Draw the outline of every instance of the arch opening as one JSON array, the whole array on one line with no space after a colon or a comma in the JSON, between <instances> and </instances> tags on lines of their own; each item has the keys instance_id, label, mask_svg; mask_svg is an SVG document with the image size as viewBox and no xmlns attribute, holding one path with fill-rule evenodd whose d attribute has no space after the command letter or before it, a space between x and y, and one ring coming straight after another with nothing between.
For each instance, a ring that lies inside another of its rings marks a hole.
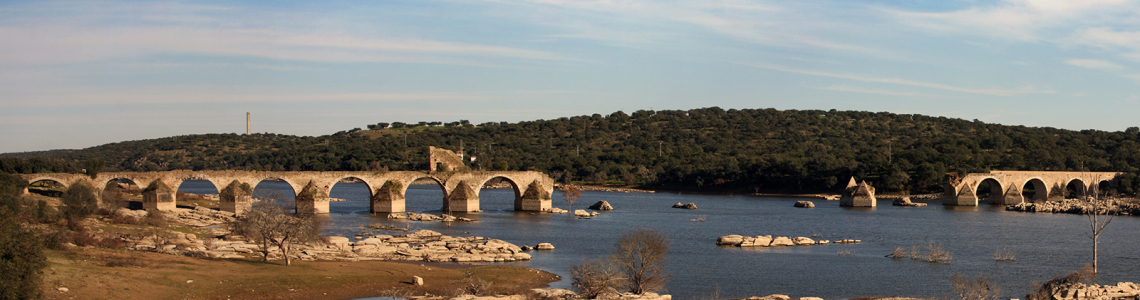
<instances>
[{"instance_id":1,"label":"arch opening","mask_svg":"<svg viewBox=\"0 0 1140 300\"><path fill-rule=\"evenodd\" d=\"M1068 182L1065 187L1064 199L1082 199L1086 196L1087 192L1086 186L1082 180L1078 179L1073 179Z\"/></svg>"},{"instance_id":2,"label":"arch opening","mask_svg":"<svg viewBox=\"0 0 1140 300\"><path fill-rule=\"evenodd\" d=\"M329 213L341 213L368 212L370 209L370 200L372 196L372 189L366 182L359 178L355 177L346 177L337 181L331 188L329 194L330 199L329 208Z\"/></svg>"},{"instance_id":3,"label":"arch opening","mask_svg":"<svg viewBox=\"0 0 1140 300\"><path fill-rule=\"evenodd\" d=\"M447 212L447 201L445 188L442 183L431 177L421 177L412 181L410 185L406 187L404 194L405 198L405 210L408 212L424 212L428 211L437 212Z\"/></svg>"},{"instance_id":4,"label":"arch opening","mask_svg":"<svg viewBox=\"0 0 1140 300\"><path fill-rule=\"evenodd\" d=\"M183 181L178 187L175 198L176 205L185 208L191 208L201 206L213 209L219 209L219 188L211 181L199 179L191 179Z\"/></svg>"},{"instance_id":5,"label":"arch opening","mask_svg":"<svg viewBox=\"0 0 1140 300\"><path fill-rule=\"evenodd\" d=\"M1048 200L1048 191L1046 185L1041 179L1033 178L1024 183L1022 187L1022 195L1026 202L1043 202Z\"/></svg>"},{"instance_id":6,"label":"arch opening","mask_svg":"<svg viewBox=\"0 0 1140 300\"><path fill-rule=\"evenodd\" d=\"M480 208L485 211L499 211L516 210L518 205L516 202L521 198L521 188L515 181L503 176L495 176L482 183L478 195L480 203Z\"/></svg>"},{"instance_id":7,"label":"arch opening","mask_svg":"<svg viewBox=\"0 0 1140 300\"><path fill-rule=\"evenodd\" d=\"M975 194L979 203L1001 204L1004 203L1004 193L1000 183L996 179L988 178L980 182L975 190Z\"/></svg>"},{"instance_id":8,"label":"arch opening","mask_svg":"<svg viewBox=\"0 0 1140 300\"><path fill-rule=\"evenodd\" d=\"M102 187L102 191L99 193L104 206L114 208L126 208L134 210L144 209L143 202L142 187L133 180L126 178L113 178L105 183Z\"/></svg>"},{"instance_id":9,"label":"arch opening","mask_svg":"<svg viewBox=\"0 0 1140 300\"><path fill-rule=\"evenodd\" d=\"M253 205L274 205L283 207L291 211L295 212L296 205L295 200L297 193L296 188L286 181L279 178L266 178L256 183L253 189L252 196Z\"/></svg>"},{"instance_id":10,"label":"arch opening","mask_svg":"<svg viewBox=\"0 0 1140 300\"><path fill-rule=\"evenodd\" d=\"M1113 182L1107 180L1103 180L1098 183L1094 188L1098 196L1105 197L1105 198L1118 196L1118 192L1117 187Z\"/></svg>"},{"instance_id":11,"label":"arch opening","mask_svg":"<svg viewBox=\"0 0 1140 300\"><path fill-rule=\"evenodd\" d=\"M52 179L42 179L32 182L30 182L27 188L28 192L50 197L60 197L67 188L68 187L61 182Z\"/></svg>"}]
</instances>

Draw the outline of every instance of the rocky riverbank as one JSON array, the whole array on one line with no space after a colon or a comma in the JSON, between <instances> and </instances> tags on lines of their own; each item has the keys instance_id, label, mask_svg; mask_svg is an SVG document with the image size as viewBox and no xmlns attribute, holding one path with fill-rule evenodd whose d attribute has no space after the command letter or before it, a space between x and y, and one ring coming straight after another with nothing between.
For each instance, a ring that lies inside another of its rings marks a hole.
<instances>
[{"instance_id":1,"label":"rocky riverbank","mask_svg":"<svg viewBox=\"0 0 1140 300\"><path fill-rule=\"evenodd\" d=\"M1007 206L1006 210L1011 211L1028 212L1053 213L1090 214L1093 210L1092 205L1089 201L1083 200L1068 199L1060 201L1052 201L1031 203L1025 202ZM1104 206L1100 209L1099 213L1103 214L1107 212L1115 212L1121 215L1140 215L1140 203L1117 199L1105 200Z\"/></svg>"},{"instance_id":2,"label":"rocky riverbank","mask_svg":"<svg viewBox=\"0 0 1140 300\"><path fill-rule=\"evenodd\" d=\"M656 193L656 191L651 190L647 190L628 188L609 187L601 186L580 185L576 185L577 188L582 191L594 191L609 192L632 193ZM565 185L561 184L555 184L554 189L557 190L564 190Z\"/></svg>"}]
</instances>

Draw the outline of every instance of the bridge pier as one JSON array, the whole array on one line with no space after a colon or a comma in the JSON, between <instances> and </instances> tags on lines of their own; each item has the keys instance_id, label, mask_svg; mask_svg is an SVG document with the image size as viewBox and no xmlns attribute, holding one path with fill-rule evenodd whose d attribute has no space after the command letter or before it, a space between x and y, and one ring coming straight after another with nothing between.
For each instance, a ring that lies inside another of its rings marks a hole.
<instances>
[{"instance_id":1,"label":"bridge pier","mask_svg":"<svg viewBox=\"0 0 1140 300\"><path fill-rule=\"evenodd\" d=\"M311 181L295 196L295 209L297 214L306 213L324 214L329 213L329 198L327 189L322 189Z\"/></svg>"},{"instance_id":2,"label":"bridge pier","mask_svg":"<svg viewBox=\"0 0 1140 300\"><path fill-rule=\"evenodd\" d=\"M406 200L403 191L403 186L400 182L394 181L386 181L384 185L376 190L370 198L370 213L392 213L405 212L406 208Z\"/></svg>"},{"instance_id":3,"label":"bridge pier","mask_svg":"<svg viewBox=\"0 0 1140 300\"><path fill-rule=\"evenodd\" d=\"M452 190L449 194L445 196L445 206L443 209L450 212L476 212L480 211L480 205L477 192L469 185L467 181L460 181Z\"/></svg>"},{"instance_id":4,"label":"bridge pier","mask_svg":"<svg viewBox=\"0 0 1140 300\"><path fill-rule=\"evenodd\" d=\"M531 183L521 195L517 197L514 205L516 211L549 211L552 205L551 194L536 180Z\"/></svg>"},{"instance_id":5,"label":"bridge pier","mask_svg":"<svg viewBox=\"0 0 1140 300\"><path fill-rule=\"evenodd\" d=\"M160 180L153 180L143 191L143 208L146 210L151 210L170 211L176 209L176 192L168 185Z\"/></svg>"},{"instance_id":6,"label":"bridge pier","mask_svg":"<svg viewBox=\"0 0 1140 300\"><path fill-rule=\"evenodd\" d=\"M241 183L236 180L233 181L219 192L219 210L224 211L231 212L238 216L242 215L252 208L252 189L248 183Z\"/></svg>"}]
</instances>

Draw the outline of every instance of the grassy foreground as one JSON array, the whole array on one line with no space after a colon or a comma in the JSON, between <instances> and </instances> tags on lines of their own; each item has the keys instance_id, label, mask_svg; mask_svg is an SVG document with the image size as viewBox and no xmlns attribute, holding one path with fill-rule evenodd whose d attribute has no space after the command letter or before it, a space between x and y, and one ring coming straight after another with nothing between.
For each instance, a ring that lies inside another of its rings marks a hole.
<instances>
[{"instance_id":1,"label":"grassy foreground","mask_svg":"<svg viewBox=\"0 0 1140 300\"><path fill-rule=\"evenodd\" d=\"M493 265L424 264L377 261L300 261L287 268L278 262L264 262L253 260L209 259L170 255L140 251L116 250L81 247L68 250L47 251L50 266L44 270L45 299L338 299L348 299L379 296L438 295L449 296L459 294L468 272L491 285L481 294L521 294L530 289L544 287L550 282L558 280L559 276L546 272L517 266ZM412 275L424 278L424 286L412 286ZM67 288L68 292L60 292L61 287Z\"/></svg>"}]
</instances>

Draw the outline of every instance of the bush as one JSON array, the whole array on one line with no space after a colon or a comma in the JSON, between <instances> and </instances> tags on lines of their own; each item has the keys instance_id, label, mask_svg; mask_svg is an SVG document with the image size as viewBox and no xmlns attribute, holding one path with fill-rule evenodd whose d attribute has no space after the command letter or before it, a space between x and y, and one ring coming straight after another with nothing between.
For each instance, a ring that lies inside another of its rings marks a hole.
<instances>
[{"instance_id":1,"label":"bush","mask_svg":"<svg viewBox=\"0 0 1140 300\"><path fill-rule=\"evenodd\" d=\"M36 299L41 298L42 269L48 265L46 257L43 253L43 247L38 236L33 232L23 227L16 219L13 213L7 209L0 207L0 299Z\"/></svg>"},{"instance_id":2,"label":"bush","mask_svg":"<svg viewBox=\"0 0 1140 300\"><path fill-rule=\"evenodd\" d=\"M995 300L1000 298L1001 294L1001 289L992 284L987 277L981 276L974 280L969 279L960 274L952 274L952 285L956 294L956 299L965 300Z\"/></svg>"},{"instance_id":3,"label":"bush","mask_svg":"<svg viewBox=\"0 0 1140 300\"><path fill-rule=\"evenodd\" d=\"M648 229L638 229L622 234L617 243L617 247L611 259L619 273L624 276L625 286L629 291L638 294L657 291L663 289L667 281L667 276L663 273L666 262L665 257L670 244L668 240L660 231Z\"/></svg>"},{"instance_id":4,"label":"bush","mask_svg":"<svg viewBox=\"0 0 1140 300\"><path fill-rule=\"evenodd\" d=\"M576 293L583 298L588 299L595 299L607 293L616 293L615 285L617 284L616 273L608 262L594 259L590 259L570 266L570 270L572 278L572 286Z\"/></svg>"},{"instance_id":5,"label":"bush","mask_svg":"<svg viewBox=\"0 0 1140 300\"><path fill-rule=\"evenodd\" d=\"M149 210L145 219L143 222L147 225L157 227L161 227L166 225L166 220L162 211L156 210Z\"/></svg>"},{"instance_id":6,"label":"bush","mask_svg":"<svg viewBox=\"0 0 1140 300\"><path fill-rule=\"evenodd\" d=\"M63 193L61 200L65 206L62 209L65 217L72 221L82 220L96 211L98 202L95 196L94 188L86 184L74 184Z\"/></svg>"}]
</instances>

